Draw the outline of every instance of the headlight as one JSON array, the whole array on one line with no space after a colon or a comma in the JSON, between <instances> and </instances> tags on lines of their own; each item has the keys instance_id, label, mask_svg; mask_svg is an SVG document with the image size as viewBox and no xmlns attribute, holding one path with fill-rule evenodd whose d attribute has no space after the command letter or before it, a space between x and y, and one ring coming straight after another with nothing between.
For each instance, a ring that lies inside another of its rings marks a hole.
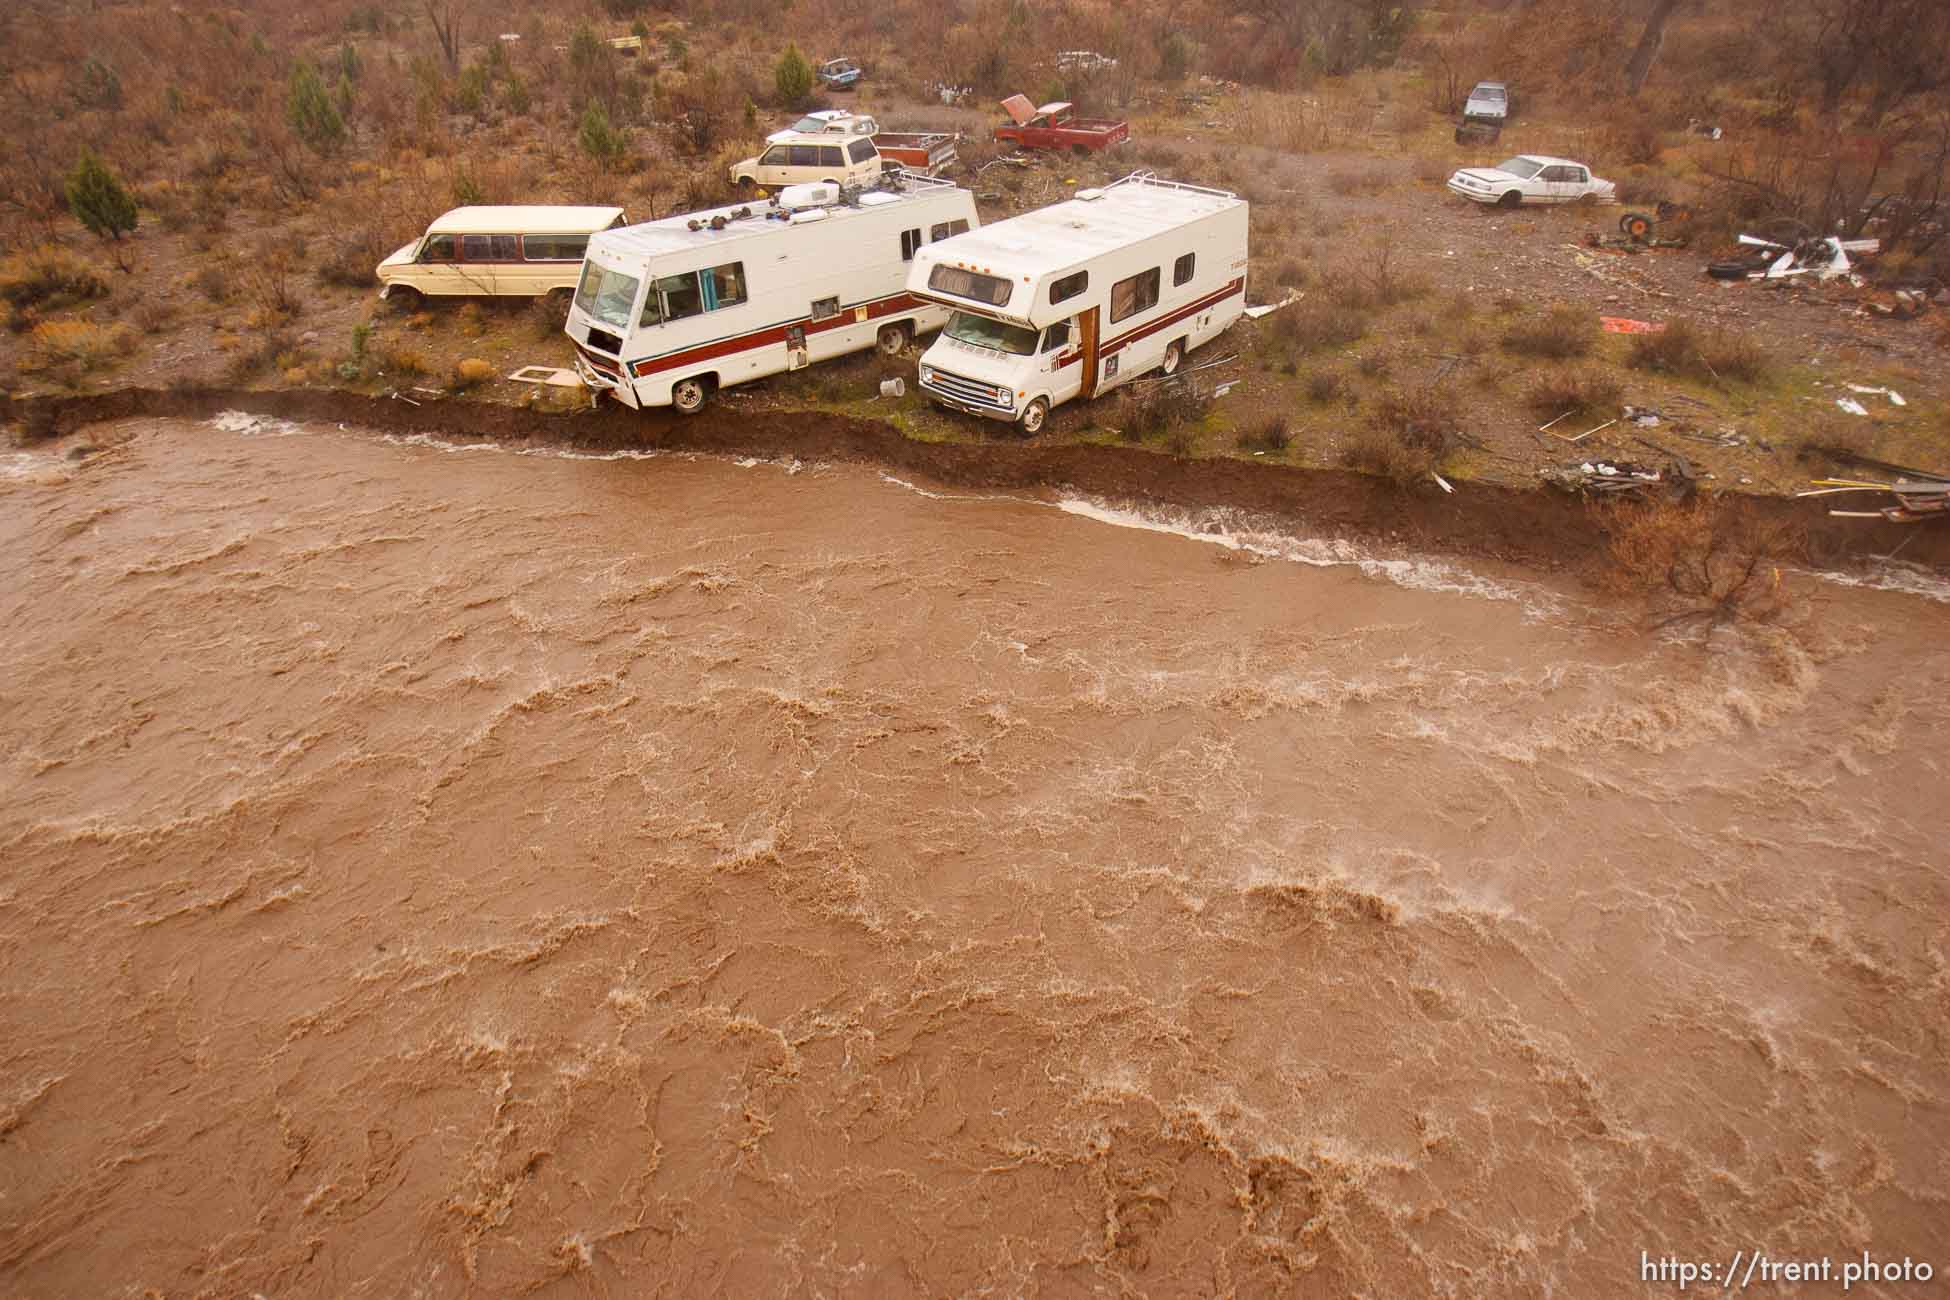
<instances>
[{"instance_id":1,"label":"headlight","mask_svg":"<svg viewBox=\"0 0 1950 1300\"><path fill-rule=\"evenodd\" d=\"M921 366L919 373L921 383L928 384L933 382L935 375L933 368L928 366Z\"/></svg>"}]
</instances>

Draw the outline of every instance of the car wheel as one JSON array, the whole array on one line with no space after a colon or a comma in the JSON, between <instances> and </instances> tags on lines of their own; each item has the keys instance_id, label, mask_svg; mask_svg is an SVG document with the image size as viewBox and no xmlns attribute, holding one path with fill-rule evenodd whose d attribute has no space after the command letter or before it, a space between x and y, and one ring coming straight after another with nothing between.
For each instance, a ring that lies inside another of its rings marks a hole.
<instances>
[{"instance_id":1,"label":"car wheel","mask_svg":"<svg viewBox=\"0 0 1950 1300\"><path fill-rule=\"evenodd\" d=\"M876 339L876 348L883 356L896 357L906 350L909 340L907 325L897 323L883 326L879 329Z\"/></svg>"},{"instance_id":2,"label":"car wheel","mask_svg":"<svg viewBox=\"0 0 1950 1300\"><path fill-rule=\"evenodd\" d=\"M1075 157L1082 159L1087 157L1090 151L1087 146L1079 143L1072 146L1072 151Z\"/></svg>"},{"instance_id":3,"label":"car wheel","mask_svg":"<svg viewBox=\"0 0 1950 1300\"><path fill-rule=\"evenodd\" d=\"M1173 341L1168 346L1159 367L1160 373L1168 377L1175 374L1178 370L1183 360L1183 346L1181 341Z\"/></svg>"},{"instance_id":4,"label":"car wheel","mask_svg":"<svg viewBox=\"0 0 1950 1300\"><path fill-rule=\"evenodd\" d=\"M1720 280L1739 280L1746 279L1753 268L1750 263L1742 261L1723 261L1710 263L1706 268L1706 273L1712 278Z\"/></svg>"},{"instance_id":5,"label":"car wheel","mask_svg":"<svg viewBox=\"0 0 1950 1300\"><path fill-rule=\"evenodd\" d=\"M1046 423L1049 412L1049 406L1046 400L1040 397L1033 400L1027 405L1019 418L1019 426L1024 436L1034 436L1042 430Z\"/></svg>"},{"instance_id":6,"label":"car wheel","mask_svg":"<svg viewBox=\"0 0 1950 1300\"><path fill-rule=\"evenodd\" d=\"M392 310L409 315L414 314L422 310L426 303L425 295L419 290L410 286L396 285L388 292L385 302Z\"/></svg>"},{"instance_id":7,"label":"car wheel","mask_svg":"<svg viewBox=\"0 0 1950 1300\"><path fill-rule=\"evenodd\" d=\"M1587 208L1594 207L1598 204L1598 196L1592 192L1586 192L1578 197L1576 201L1579 206Z\"/></svg>"},{"instance_id":8,"label":"car wheel","mask_svg":"<svg viewBox=\"0 0 1950 1300\"><path fill-rule=\"evenodd\" d=\"M694 377L678 381L672 388L672 404L680 414L693 415L699 412L706 404L709 394L709 385L703 377Z\"/></svg>"},{"instance_id":9,"label":"car wheel","mask_svg":"<svg viewBox=\"0 0 1950 1300\"><path fill-rule=\"evenodd\" d=\"M1506 209L1515 209L1521 206L1522 196L1521 191L1513 190L1504 193L1498 201L1497 206Z\"/></svg>"},{"instance_id":10,"label":"car wheel","mask_svg":"<svg viewBox=\"0 0 1950 1300\"><path fill-rule=\"evenodd\" d=\"M1626 213L1619 219L1618 228L1624 235L1636 240L1642 240L1648 236L1653 227L1652 219L1640 213Z\"/></svg>"}]
</instances>

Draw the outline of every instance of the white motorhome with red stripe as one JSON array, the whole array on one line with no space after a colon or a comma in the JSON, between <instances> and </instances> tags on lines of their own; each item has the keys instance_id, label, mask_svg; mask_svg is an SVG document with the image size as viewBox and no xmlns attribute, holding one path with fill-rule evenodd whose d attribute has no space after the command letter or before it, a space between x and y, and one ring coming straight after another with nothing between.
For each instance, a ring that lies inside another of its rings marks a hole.
<instances>
[{"instance_id":1,"label":"white motorhome with red stripe","mask_svg":"<svg viewBox=\"0 0 1950 1300\"><path fill-rule=\"evenodd\" d=\"M941 328L948 312L906 292L907 265L923 247L967 231L978 223L972 194L945 181L903 176L859 192L822 184L790 187L769 203L753 202L606 231L592 236L566 329L577 350L577 370L585 383L634 407L673 405L686 415L700 410L713 391L872 347L897 354L919 333Z\"/></svg>"},{"instance_id":2,"label":"white motorhome with red stripe","mask_svg":"<svg viewBox=\"0 0 1950 1300\"><path fill-rule=\"evenodd\" d=\"M1100 189L1081 190L1072 199L987 226L921 250L907 274L910 294L955 309L941 335L920 360L920 386L933 400L970 414L1018 422L1026 433L1039 432L1052 408L1074 397L1092 397L1151 370L1175 373L1188 352L1228 328L1244 311L1248 247L1248 204L1235 194L1136 174Z\"/></svg>"}]
</instances>

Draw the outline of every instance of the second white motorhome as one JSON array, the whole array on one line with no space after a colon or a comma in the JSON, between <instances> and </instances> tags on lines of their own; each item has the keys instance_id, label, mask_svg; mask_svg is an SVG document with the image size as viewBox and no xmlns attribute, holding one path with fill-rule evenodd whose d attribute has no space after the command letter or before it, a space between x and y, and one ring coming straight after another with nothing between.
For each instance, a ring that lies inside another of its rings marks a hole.
<instances>
[{"instance_id":1,"label":"second white motorhome","mask_svg":"<svg viewBox=\"0 0 1950 1300\"><path fill-rule=\"evenodd\" d=\"M941 327L948 312L906 292L907 264L926 246L966 232L978 223L972 194L949 183L915 176L857 192L819 184L789 188L774 200L716 209L603 232L592 238L566 328L576 348L578 371L585 383L633 407L670 405L686 415L701 409L713 391L875 346L892 355L920 333Z\"/></svg>"},{"instance_id":2,"label":"second white motorhome","mask_svg":"<svg viewBox=\"0 0 1950 1300\"><path fill-rule=\"evenodd\" d=\"M1025 433L1040 432L1052 408L1076 397L1092 397L1151 370L1175 373L1187 353L1229 327L1244 311L1248 249L1248 204L1235 194L1136 174L1100 189L1081 190L1072 198L921 249L907 275L910 294L953 309L945 329L920 360L920 385L931 399L966 413L1019 423Z\"/></svg>"}]
</instances>

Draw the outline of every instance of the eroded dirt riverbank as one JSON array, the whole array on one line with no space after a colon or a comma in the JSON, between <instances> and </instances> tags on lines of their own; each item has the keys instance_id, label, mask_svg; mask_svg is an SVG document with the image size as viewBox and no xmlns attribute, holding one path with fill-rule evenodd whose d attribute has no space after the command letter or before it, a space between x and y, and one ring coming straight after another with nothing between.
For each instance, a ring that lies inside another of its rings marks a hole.
<instances>
[{"instance_id":1,"label":"eroded dirt riverbank","mask_svg":"<svg viewBox=\"0 0 1950 1300\"><path fill-rule=\"evenodd\" d=\"M1228 507L1304 521L1310 531L1356 535L1425 550L1500 558L1537 567L1575 567L1590 561L1604 542L1603 515L1560 493L1470 482L1450 496L1427 484L1411 490L1359 473L1258 464L1229 458L1186 459L1140 449L1100 445L1047 445L1004 438L982 443L931 443L908 438L886 423L816 412L786 414L714 409L692 419L634 412L612 405L572 415L551 414L492 403L400 401L332 390L128 389L94 396L13 403L0 413L30 439L44 439L105 421L145 416L203 420L227 409L314 423L533 446L603 450L653 449L877 465L947 484L1005 490L1064 488L1105 498L1198 508ZM1950 529L1829 519L1817 502L1728 494L1759 521L1790 521L1805 534L1808 561L1822 566L1899 551L1906 561L1924 565L1950 565Z\"/></svg>"}]
</instances>

